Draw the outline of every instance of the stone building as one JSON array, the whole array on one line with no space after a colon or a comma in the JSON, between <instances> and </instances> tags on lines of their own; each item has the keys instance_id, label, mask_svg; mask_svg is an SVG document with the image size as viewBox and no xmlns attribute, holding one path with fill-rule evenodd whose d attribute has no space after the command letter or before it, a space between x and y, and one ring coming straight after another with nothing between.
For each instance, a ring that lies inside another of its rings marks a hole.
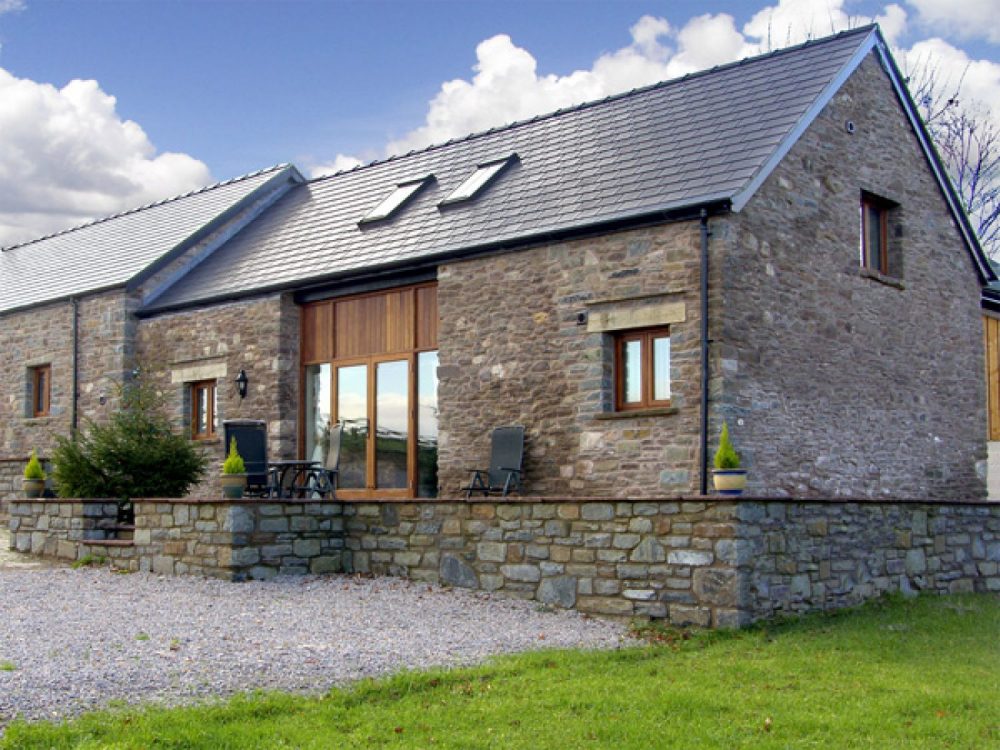
<instances>
[{"instance_id":1,"label":"stone building","mask_svg":"<svg viewBox=\"0 0 1000 750\"><path fill-rule=\"evenodd\" d=\"M524 492L537 496L648 497L703 492L706 460L723 419L728 422L756 495L817 497L974 498L984 494L985 423L978 293L993 276L877 29L865 28L306 182L293 167L279 167L12 248L0 253L0 340L3 346L0 454L21 461L33 447L46 454L55 435L114 407L115 386L137 365L168 394L181 426L221 457L220 422L229 417L266 419L274 456L310 455L329 420L345 422L361 442L345 454L340 496L354 500L457 495L468 467L487 456L489 430L501 424L523 424L527 432ZM393 433L409 447L378 455L376 435ZM244 370L250 393L241 400L231 381Z\"/></svg>"}]
</instances>

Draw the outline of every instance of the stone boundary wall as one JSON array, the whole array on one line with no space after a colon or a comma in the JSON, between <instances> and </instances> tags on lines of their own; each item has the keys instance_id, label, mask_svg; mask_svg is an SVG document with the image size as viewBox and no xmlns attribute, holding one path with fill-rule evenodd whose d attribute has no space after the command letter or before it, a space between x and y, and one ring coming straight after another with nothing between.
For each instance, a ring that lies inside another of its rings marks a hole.
<instances>
[{"instance_id":1,"label":"stone boundary wall","mask_svg":"<svg viewBox=\"0 0 1000 750\"><path fill-rule=\"evenodd\" d=\"M348 504L199 499L137 501L134 544L90 541L99 529L97 518L114 510L114 504L56 500L11 503L12 548L71 559L101 553L122 568L166 574L199 574L237 580L270 578L275 575L336 572L385 574L493 592L600 615L662 618L676 625L734 627L774 615L844 607L888 592L921 590L942 593L969 591L1000 593L1000 504L857 501L810 501L690 497L647 501L590 501L526 498L510 501L472 502L414 501Z\"/></svg>"},{"instance_id":2,"label":"stone boundary wall","mask_svg":"<svg viewBox=\"0 0 1000 750\"><path fill-rule=\"evenodd\" d=\"M774 615L849 606L884 593L909 590L1000 592L1000 504L893 503L873 501L720 500L716 498L681 498L669 501L603 502L539 499L510 502L468 503L416 502L344 505L347 571L395 575L502 593L595 614L666 618L671 624L731 627Z\"/></svg>"},{"instance_id":3,"label":"stone boundary wall","mask_svg":"<svg viewBox=\"0 0 1000 750\"><path fill-rule=\"evenodd\" d=\"M1000 503L967 503L782 502L741 502L738 512L740 536L736 553L744 600L742 607L755 620L778 614L847 607L888 592L932 591L938 593L987 592L1000 593Z\"/></svg>"},{"instance_id":4,"label":"stone boundary wall","mask_svg":"<svg viewBox=\"0 0 1000 750\"><path fill-rule=\"evenodd\" d=\"M26 500L22 498L11 501L9 509L10 546L12 550L71 560L79 559L88 553L89 549L81 551L81 546L90 547L88 543L104 541L114 536L111 529L116 523L118 506L117 502L104 500Z\"/></svg>"},{"instance_id":5,"label":"stone boundary wall","mask_svg":"<svg viewBox=\"0 0 1000 750\"><path fill-rule=\"evenodd\" d=\"M131 543L114 541L98 527L115 518L118 504L98 501L48 500L10 503L11 549L76 561L88 555L107 557L120 569L168 574L194 574L235 580L268 579L280 574L332 573L342 571L343 527L340 503L301 503L185 498L135 501L135 528Z\"/></svg>"}]
</instances>

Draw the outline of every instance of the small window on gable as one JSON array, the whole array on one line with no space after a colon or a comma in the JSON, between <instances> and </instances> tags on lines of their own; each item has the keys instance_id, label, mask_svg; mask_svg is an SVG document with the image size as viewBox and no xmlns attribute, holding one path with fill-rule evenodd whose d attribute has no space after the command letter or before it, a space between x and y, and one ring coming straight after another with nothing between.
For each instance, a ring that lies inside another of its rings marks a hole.
<instances>
[{"instance_id":1,"label":"small window on gable","mask_svg":"<svg viewBox=\"0 0 1000 750\"><path fill-rule=\"evenodd\" d=\"M474 172L470 175L450 194L438 205L444 206L469 200L475 197L509 165L518 157L515 153L501 159L479 164Z\"/></svg>"},{"instance_id":2,"label":"small window on gable","mask_svg":"<svg viewBox=\"0 0 1000 750\"><path fill-rule=\"evenodd\" d=\"M900 251L898 240L890 230L890 224L898 208L897 204L869 193L862 192L860 204L860 261L863 268L885 276L902 277Z\"/></svg>"},{"instance_id":3,"label":"small window on gable","mask_svg":"<svg viewBox=\"0 0 1000 750\"><path fill-rule=\"evenodd\" d=\"M43 365L30 368L31 382L31 401L30 412L32 417L42 417L50 415L51 399L51 365Z\"/></svg>"},{"instance_id":4,"label":"small window on gable","mask_svg":"<svg viewBox=\"0 0 1000 750\"><path fill-rule=\"evenodd\" d=\"M216 438L217 391L215 379L190 383L191 421L191 439L200 440Z\"/></svg>"},{"instance_id":5,"label":"small window on gable","mask_svg":"<svg viewBox=\"0 0 1000 750\"><path fill-rule=\"evenodd\" d=\"M615 334L615 406L618 411L669 406L671 402L670 359L670 335L669 328L623 331Z\"/></svg>"},{"instance_id":6,"label":"small window on gable","mask_svg":"<svg viewBox=\"0 0 1000 750\"><path fill-rule=\"evenodd\" d=\"M365 224L379 221L389 218L411 199L427 184L431 181L434 175L428 175L417 179L408 181L398 184L391 194L384 199L360 220L359 224Z\"/></svg>"}]
</instances>

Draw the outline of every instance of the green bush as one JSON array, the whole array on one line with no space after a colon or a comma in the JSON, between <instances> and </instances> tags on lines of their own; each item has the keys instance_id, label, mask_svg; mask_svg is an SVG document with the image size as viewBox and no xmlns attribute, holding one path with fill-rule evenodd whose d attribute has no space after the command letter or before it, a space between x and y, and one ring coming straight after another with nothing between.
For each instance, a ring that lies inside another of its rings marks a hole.
<instances>
[{"instance_id":1,"label":"green bush","mask_svg":"<svg viewBox=\"0 0 1000 750\"><path fill-rule=\"evenodd\" d=\"M53 474L60 497L116 498L123 499L151 497L182 497L204 474L208 461L186 437L174 433L164 412L162 400L152 388L134 380L120 388L120 408L105 425L87 420L85 432L76 433L73 439L57 438L57 446L53 454Z\"/></svg>"},{"instance_id":2,"label":"green bush","mask_svg":"<svg viewBox=\"0 0 1000 750\"><path fill-rule=\"evenodd\" d=\"M45 480L46 476L44 471L38 458L36 450L33 449L28 462L24 470L24 478L31 480Z\"/></svg>"},{"instance_id":3,"label":"green bush","mask_svg":"<svg viewBox=\"0 0 1000 750\"><path fill-rule=\"evenodd\" d=\"M244 461L238 452L236 438L232 437L230 443L229 452L223 464L223 474L241 474L246 473L246 470Z\"/></svg>"},{"instance_id":4,"label":"green bush","mask_svg":"<svg viewBox=\"0 0 1000 750\"><path fill-rule=\"evenodd\" d=\"M719 445L714 457L714 465L716 469L738 469L740 466L740 458L733 446L729 436L728 425L723 422Z\"/></svg>"}]
</instances>

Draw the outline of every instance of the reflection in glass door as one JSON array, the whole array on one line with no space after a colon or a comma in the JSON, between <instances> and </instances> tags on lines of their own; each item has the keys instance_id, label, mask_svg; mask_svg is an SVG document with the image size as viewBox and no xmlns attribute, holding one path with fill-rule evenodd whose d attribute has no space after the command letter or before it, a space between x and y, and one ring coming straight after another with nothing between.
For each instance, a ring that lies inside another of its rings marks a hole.
<instances>
[{"instance_id":1,"label":"reflection in glass door","mask_svg":"<svg viewBox=\"0 0 1000 750\"><path fill-rule=\"evenodd\" d=\"M362 489L367 486L368 418L368 368L366 364L338 367L336 373L337 418L344 426L341 449L338 486L345 489Z\"/></svg>"},{"instance_id":2,"label":"reflection in glass door","mask_svg":"<svg viewBox=\"0 0 1000 750\"><path fill-rule=\"evenodd\" d=\"M406 489L408 484L409 432L409 360L399 360L376 363L376 443L375 447L376 489Z\"/></svg>"}]
</instances>

